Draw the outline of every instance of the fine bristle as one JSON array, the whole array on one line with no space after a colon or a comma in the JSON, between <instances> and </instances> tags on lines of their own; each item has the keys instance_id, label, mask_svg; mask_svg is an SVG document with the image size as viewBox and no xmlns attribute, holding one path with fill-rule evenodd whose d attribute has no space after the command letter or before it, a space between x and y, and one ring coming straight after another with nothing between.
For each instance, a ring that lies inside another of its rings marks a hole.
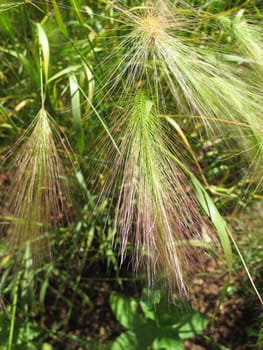
<instances>
[{"instance_id":1,"label":"fine bristle","mask_svg":"<svg viewBox=\"0 0 263 350\"><path fill-rule=\"evenodd\" d=\"M175 162L167 156L165 151L173 146L157 113L154 104L142 92L138 92L136 96L129 100L129 106L119 122L119 128L121 134L114 135L119 142L120 153L116 152L113 162L113 167L116 171L112 188L118 183L118 198L115 210L115 228L120 239L120 248L121 262L125 260L129 243L131 247L135 271L145 269L148 276L148 285L152 286L159 280L166 280L169 290L176 290L182 295L187 293L187 281L192 267L198 262L201 268L202 257L201 250L193 246L191 242L213 241L211 228L202 217L200 207L191 190L189 181L186 176ZM106 184L112 181L112 176ZM173 147L174 152L179 152ZM188 187L188 192L184 189Z\"/></svg>"},{"instance_id":2,"label":"fine bristle","mask_svg":"<svg viewBox=\"0 0 263 350\"><path fill-rule=\"evenodd\" d=\"M236 123L235 127L231 126L232 137L236 139L244 151L247 150L248 159L251 159L251 153L257 156L261 153L261 147L263 140L263 124L262 119L263 109L262 98L262 75L253 74L255 64L262 67L262 51L258 33L253 42L253 34L256 30L253 26L243 20L240 24L235 26L235 32L239 32L244 26L243 36L239 36L241 54L250 56L251 62L244 66L239 67L231 61L231 54L222 57L210 38L202 38L203 45L198 45L196 38L193 34L198 21L196 17L184 13L184 3L174 6L168 1L148 1L147 6L137 11L130 11L117 7L121 14L125 18L130 31L122 41L119 48L122 53L122 60L108 78L111 90L118 89L118 84L125 76L125 93L131 93L143 84L145 88L161 109L165 110L167 103L173 98L176 102L174 113L200 116L207 130L212 137L219 134L224 137L226 130L229 130L229 124L217 123L217 119L225 119ZM250 127L249 134L247 128L242 128L240 123L244 123ZM119 92L124 99L123 92Z\"/></svg>"},{"instance_id":3,"label":"fine bristle","mask_svg":"<svg viewBox=\"0 0 263 350\"><path fill-rule=\"evenodd\" d=\"M70 157L70 153L59 135L56 124L46 110L41 109L34 120L9 153L4 162L4 167L7 162L11 177L9 187L4 201L5 219L8 223L4 227L4 231L7 232L7 251L11 254L23 254L24 249L27 242L31 242L31 249L35 264L51 254L51 250L48 235L53 223L60 221L62 216L67 214L68 209L65 209L66 201L69 197L69 188L65 169L62 163L58 148L62 147L63 151L66 152L66 157Z\"/></svg>"}]
</instances>

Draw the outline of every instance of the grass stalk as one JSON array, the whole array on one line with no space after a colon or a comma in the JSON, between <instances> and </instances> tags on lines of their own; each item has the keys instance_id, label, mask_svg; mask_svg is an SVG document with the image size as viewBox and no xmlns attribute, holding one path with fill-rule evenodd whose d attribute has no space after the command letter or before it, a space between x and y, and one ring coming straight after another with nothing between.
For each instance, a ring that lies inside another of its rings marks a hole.
<instances>
[{"instance_id":1,"label":"grass stalk","mask_svg":"<svg viewBox=\"0 0 263 350\"><path fill-rule=\"evenodd\" d=\"M13 348L13 344L15 328L16 315L18 299L18 294L19 288L22 272L22 270L19 270L16 276L16 279L14 288L13 293L12 308L11 315L9 332L8 341L8 346L7 350L12 350Z\"/></svg>"}]
</instances>

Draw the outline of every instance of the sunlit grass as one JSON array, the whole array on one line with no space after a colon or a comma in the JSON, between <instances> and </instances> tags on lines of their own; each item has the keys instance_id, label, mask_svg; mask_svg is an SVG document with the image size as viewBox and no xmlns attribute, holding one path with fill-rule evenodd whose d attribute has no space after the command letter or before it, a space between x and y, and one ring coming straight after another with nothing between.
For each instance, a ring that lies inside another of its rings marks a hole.
<instances>
[{"instance_id":1,"label":"sunlit grass","mask_svg":"<svg viewBox=\"0 0 263 350\"><path fill-rule=\"evenodd\" d=\"M222 137L230 130L232 138L241 145L244 153L250 161L253 157L262 157L263 126L262 119L263 107L262 102L263 96L262 91L259 87L262 83L262 76L254 74L254 64L260 65L262 61L259 34L260 30L255 34L256 28L243 21L233 27L242 45L241 52L255 58L247 66L239 67L231 61L231 53L224 52L220 53L220 48L216 47L213 38L198 36L196 29L199 23L199 19L194 10L182 3L175 5L168 1L148 1L144 7L140 7L129 10L117 5L112 5L119 13L129 31L116 49L116 53L121 52L120 58L109 78L110 89L119 91L119 83L125 81L125 92L118 92L123 96L129 91L135 90L142 84L160 109L164 110L171 106L171 95L174 100L173 110L180 114L199 115L211 137L218 134ZM237 124L230 128L228 123L217 122L217 118L221 120L225 119ZM240 127L241 122L250 125L250 130ZM238 30L242 31L242 35L238 36Z\"/></svg>"},{"instance_id":2,"label":"sunlit grass","mask_svg":"<svg viewBox=\"0 0 263 350\"><path fill-rule=\"evenodd\" d=\"M58 331L40 330L56 344L62 338L85 347L88 342L70 331L71 321L75 316L77 303L89 316L93 311L94 284L89 280L98 279L106 281L103 290L125 286L126 267L130 274L130 260L141 284L145 283L144 270L150 287L160 285L185 296L190 289L193 272L203 270L203 259L209 255L226 260L225 271L233 273L237 265L233 259L232 245L236 247L231 230L220 213L229 213L237 203L247 206L247 199L261 198L263 133L262 48L262 25L257 1L170 1L166 0L130 1L43 1L5 1L0 4L0 21L3 34L0 46L0 134L4 148L11 148L3 164L3 200L1 204L1 233L7 247L7 256L1 260L0 292L5 296L12 292L14 298L8 310L13 310L10 326L10 350L16 340L11 333L16 327L18 313L27 321L29 308L46 325L47 301L54 297L56 305L66 313L66 318L52 321ZM76 177L86 195L78 199L81 206L73 227L68 227L68 217L72 211L69 177L75 176L71 150L61 129L65 131L71 142L81 165ZM26 251L32 253L40 275L32 268L33 278L22 277L15 282L10 256L18 253L18 261ZM39 304L22 298L34 288L32 279L36 280L41 291ZM52 254L56 248L51 265L41 264L43 258ZM114 274L109 285L105 277L111 264ZM118 251L124 268L119 276ZM248 277L259 284L252 268ZM13 139L22 133L20 139L12 146ZM42 108L28 128L41 103ZM244 262L241 253L242 267L253 266Z\"/></svg>"},{"instance_id":3,"label":"sunlit grass","mask_svg":"<svg viewBox=\"0 0 263 350\"><path fill-rule=\"evenodd\" d=\"M211 238L212 230L202 217L199 210L199 205L189 187L190 183L178 164L171 159L164 150L173 147L174 151L178 152L169 139L153 104L143 93L139 92L134 98L130 98L127 110L121 115L118 126L120 134L116 136L120 140L119 149L113 161L113 167L116 171L113 184L111 174L107 182L119 191L117 204L115 208L115 224L120 240L121 261L126 257L128 244L132 244L134 266L137 271L141 266L147 270L149 286L153 286L158 281L165 277L171 290L175 289L184 294L187 290L186 280L191 268L198 260L201 265L201 252L191 244L191 241L201 241L200 246L206 242L211 242L216 239ZM120 183L117 189L115 183Z\"/></svg>"}]
</instances>

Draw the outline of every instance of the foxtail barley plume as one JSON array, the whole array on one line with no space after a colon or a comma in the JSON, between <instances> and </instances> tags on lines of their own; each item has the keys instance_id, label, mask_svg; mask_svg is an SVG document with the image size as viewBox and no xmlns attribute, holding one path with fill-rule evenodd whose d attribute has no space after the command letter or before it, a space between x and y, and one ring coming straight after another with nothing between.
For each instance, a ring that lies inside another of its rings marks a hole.
<instances>
[{"instance_id":1,"label":"foxtail barley plume","mask_svg":"<svg viewBox=\"0 0 263 350\"><path fill-rule=\"evenodd\" d=\"M261 21L251 20L246 20L244 16L245 12L244 10L240 10L236 15L229 17L223 17L220 19L220 23L223 29L230 37L234 43L234 49L241 59L243 59L250 63L251 66L254 67L258 74L263 72L263 29ZM262 85L262 78L260 78L261 83Z\"/></svg>"},{"instance_id":2,"label":"foxtail barley plume","mask_svg":"<svg viewBox=\"0 0 263 350\"><path fill-rule=\"evenodd\" d=\"M71 159L70 153L66 147L66 143L59 134L58 128L54 121L45 109L42 108L26 131L19 139L14 147L7 156L4 165L7 164L9 172L11 176L8 193L4 199L3 209L6 214L4 219L10 223L4 226L7 245L7 251L12 254L17 252L22 254L26 243L30 242L35 263L37 264L42 257L46 257L47 253L51 253L48 236L52 223L57 224L65 213L70 211L64 207L69 197L69 187L67 182L66 173L57 147L61 147L67 158Z\"/></svg>"},{"instance_id":3,"label":"foxtail barley plume","mask_svg":"<svg viewBox=\"0 0 263 350\"><path fill-rule=\"evenodd\" d=\"M158 115L185 115L202 121L210 135L232 138L240 145L244 151L262 158L263 132L263 105L262 76L255 74L255 61L258 66L261 54L258 35L254 43L252 37L253 27L246 23L247 36L241 39L243 47L241 51L245 64L239 66L233 61L234 47L227 53L217 47L220 36L212 38L202 36L197 28L202 23L210 25L211 17L206 23L206 16L199 17L196 11L185 2L179 1L174 4L167 0L147 0L144 5L128 9L115 2L108 1L115 9L124 28L117 50L121 58L107 76L109 91L118 95L119 104L123 106L123 100L127 102L122 117L112 121L112 129L120 141L114 162L115 176L106 183L104 191L110 187L119 193L115 219L115 226L120 235L121 247L121 259L124 260L130 241L134 250L133 260L135 269L142 265L146 267L150 286L163 271L171 289L175 288L183 293L187 290L187 276L193 262L201 260L199 250L193 246L192 241L204 242L206 236L212 242L211 227L204 221L200 207L188 187L189 182L176 161L167 155L171 151L180 159L177 140L169 141L169 133ZM254 45L259 48L252 61L245 60L246 55L252 54ZM228 27L215 18L216 25ZM135 96L131 107L128 96ZM142 91L151 99L146 98Z\"/></svg>"},{"instance_id":4,"label":"foxtail barley plume","mask_svg":"<svg viewBox=\"0 0 263 350\"><path fill-rule=\"evenodd\" d=\"M114 5L119 12L129 31L119 48L122 52L122 61L118 63L110 79L113 88L118 86L118 82L126 76L126 82L125 91L133 91L143 84L152 98L162 110L167 110L167 104L171 105L171 97L174 101L173 114L197 116L201 118L210 135L220 135L224 138L227 130L244 151L256 154L262 149L263 135L263 103L262 79L262 75L253 74L255 63L259 66L262 62L262 47L259 34L253 26L243 22L235 26L235 32L243 46L242 53L252 55L254 60L241 67L232 62L233 55L221 52L216 43L217 38L203 38L196 29L199 24L206 19L199 18L194 10L184 2L179 2L175 5L166 0L146 1L146 6L131 11L120 6ZM242 37L240 31L246 29Z\"/></svg>"},{"instance_id":5,"label":"foxtail barley plume","mask_svg":"<svg viewBox=\"0 0 263 350\"><path fill-rule=\"evenodd\" d=\"M139 92L132 101L131 107L122 116L119 126L120 153L116 155L113 165L116 172L112 185L116 187L116 182L119 181L119 196L116 208L115 221L115 227L120 236L120 242L121 262L125 259L128 243L132 245L133 259L135 270L143 266L147 271L149 286L165 277L171 290L175 289L183 294L187 291L186 283L189 271L194 264L201 261L201 254L191 243L205 240L212 241L209 237L211 230L203 220L196 201L190 190L186 191L189 182L177 164L167 156L164 150L172 146L161 122L152 103L143 93Z\"/></svg>"},{"instance_id":6,"label":"foxtail barley plume","mask_svg":"<svg viewBox=\"0 0 263 350\"><path fill-rule=\"evenodd\" d=\"M262 128L263 124L261 114L262 116L262 109L263 87L263 30L262 21L250 18L246 19L244 10L240 10L237 14L233 16L220 18L220 24L223 30L233 42L233 46L234 52L237 58L244 62L247 68L243 70L243 78L247 86L247 92L253 85L255 89L255 93L251 95L251 102L245 100L247 108L243 107L244 113L247 113L247 123L254 129L253 136L250 132L250 140L243 137L245 150L251 148L256 151L257 157L253 160L249 162L252 172L256 172L260 177L257 181L258 184L262 183L263 174L262 170L263 140L263 132ZM249 74L246 73L248 69Z\"/></svg>"}]
</instances>

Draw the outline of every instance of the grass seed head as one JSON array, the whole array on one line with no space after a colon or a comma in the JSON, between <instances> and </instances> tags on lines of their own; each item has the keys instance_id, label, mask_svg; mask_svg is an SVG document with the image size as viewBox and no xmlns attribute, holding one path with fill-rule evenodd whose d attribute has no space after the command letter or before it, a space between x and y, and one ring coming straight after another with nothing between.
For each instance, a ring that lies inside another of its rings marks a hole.
<instances>
[{"instance_id":1,"label":"grass seed head","mask_svg":"<svg viewBox=\"0 0 263 350\"><path fill-rule=\"evenodd\" d=\"M66 174L58 149L61 146L66 157L70 157L70 153L65 146L65 142L60 136L55 123L47 112L42 108L28 129L20 138L12 150L10 151L4 164L12 175L7 195L4 199L3 208L7 214L6 219L10 223L4 227L6 233L7 248L8 252L13 255L18 251L19 257L23 252L26 244L30 242L32 246L32 252L36 265L43 258L51 254L48 234L52 226L52 223L56 225L67 212L66 205L70 197Z\"/></svg>"},{"instance_id":2,"label":"grass seed head","mask_svg":"<svg viewBox=\"0 0 263 350\"><path fill-rule=\"evenodd\" d=\"M122 16L126 18L130 31L122 42L119 48L122 52L122 60L117 66L118 74L114 69L110 79L112 91L126 77L124 90L132 93L143 86L148 92L152 100L156 101L158 107L166 111L166 105L173 99L176 105L172 114L185 114L200 117L210 137L219 137L225 138L229 133L242 150L242 154L247 154L247 159L250 163L253 157L262 157L263 131L263 124L262 120L263 108L262 74L254 74L254 63L242 66L238 66L227 57L223 59L220 50L210 38L206 40L202 37L198 38L197 26L199 22L195 13L188 15L192 11L183 2L173 5L168 1L148 1L145 7L137 11L120 10ZM244 49L242 54L255 52L253 61L261 62L262 46L257 36L252 35L256 30L246 22L242 37L241 30L235 29ZM242 20L239 25L243 28L244 24Z\"/></svg>"},{"instance_id":3,"label":"grass seed head","mask_svg":"<svg viewBox=\"0 0 263 350\"><path fill-rule=\"evenodd\" d=\"M118 189L118 199L115 211L115 229L119 233L121 262L123 262L127 254L128 246L132 245L133 262L135 271L143 267L147 271L149 286L154 285L158 281L166 280L170 290L175 290L182 294L187 294L187 283L190 271L197 261L201 264L202 256L199 250L192 245L192 241L202 242L208 238L211 242L211 230L200 214L197 202L191 192L184 189L189 186L189 182L177 164L166 155L165 149L172 147L172 143L164 131L163 126L156 112L154 105L141 91L131 101L131 107L127 107L127 112L122 117L118 129L121 130L121 135L115 135L120 141L119 148L120 152L115 157L113 164L115 171L114 179L111 179L113 189Z\"/></svg>"},{"instance_id":4,"label":"grass seed head","mask_svg":"<svg viewBox=\"0 0 263 350\"><path fill-rule=\"evenodd\" d=\"M165 37L165 26L162 22L160 18L161 17L150 15L149 16L143 17L141 19L141 23L139 23L138 27L138 31L142 31L142 37L143 37L147 40L145 40L148 45L154 45L154 44L156 40L160 40Z\"/></svg>"},{"instance_id":5,"label":"grass seed head","mask_svg":"<svg viewBox=\"0 0 263 350\"><path fill-rule=\"evenodd\" d=\"M246 21L244 14L245 14L244 10L240 10L235 16L228 17L224 17L220 19L220 24L224 31L231 37L234 42L234 48L237 54L246 59L257 72L262 74L263 70L263 29L261 21L257 20L252 21L248 19Z\"/></svg>"}]
</instances>

